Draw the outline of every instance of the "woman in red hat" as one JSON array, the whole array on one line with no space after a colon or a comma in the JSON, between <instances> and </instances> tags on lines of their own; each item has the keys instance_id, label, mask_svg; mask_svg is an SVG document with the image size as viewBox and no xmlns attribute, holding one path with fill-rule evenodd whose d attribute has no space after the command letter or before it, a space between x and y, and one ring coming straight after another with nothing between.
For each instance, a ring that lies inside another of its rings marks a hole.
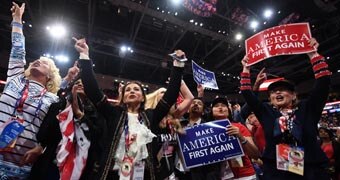
<instances>
[{"instance_id":1,"label":"woman in red hat","mask_svg":"<svg viewBox=\"0 0 340 180\"><path fill-rule=\"evenodd\" d=\"M324 58L315 51L307 54L309 57L314 71L316 82L308 99L301 101L297 101L296 93L294 86L291 82L284 80L273 83L268 88L270 103L261 103L251 90L250 75L250 68L247 64L247 56L242 60L243 70L241 74L241 91L247 103L258 118L264 130L266 141L266 146L263 155L263 163L264 179L291 179L330 179L326 172L327 164L327 158L317 142L317 125L320 119L322 111L328 96L331 72L328 70L328 66ZM311 39L309 45L314 46L317 50L318 44L315 39ZM278 152L284 152L284 154L276 153Z\"/></svg>"}]
</instances>

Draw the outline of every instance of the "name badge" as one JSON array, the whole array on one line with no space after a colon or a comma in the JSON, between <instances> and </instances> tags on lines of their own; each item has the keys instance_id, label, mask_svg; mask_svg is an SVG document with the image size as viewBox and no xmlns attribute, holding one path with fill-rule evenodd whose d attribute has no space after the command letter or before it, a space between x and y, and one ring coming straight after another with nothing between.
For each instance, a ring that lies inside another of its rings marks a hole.
<instances>
[{"instance_id":1,"label":"name badge","mask_svg":"<svg viewBox=\"0 0 340 180\"><path fill-rule=\"evenodd\" d=\"M137 162L134 164L133 179L134 180L143 180L144 178L145 162L143 161L139 161L141 162Z\"/></svg>"},{"instance_id":2,"label":"name badge","mask_svg":"<svg viewBox=\"0 0 340 180\"><path fill-rule=\"evenodd\" d=\"M304 176L303 175L304 171L304 149L301 147L296 146L292 146L285 144L279 144L277 145L276 146L276 155L277 169L290 172Z\"/></svg>"},{"instance_id":3,"label":"name badge","mask_svg":"<svg viewBox=\"0 0 340 180\"><path fill-rule=\"evenodd\" d=\"M3 149L7 147L12 148L14 148L15 143L18 136L23 132L25 128L22 124L23 120L15 117L12 117L7 120L0 129L2 129L0 136L0 149Z\"/></svg>"}]
</instances>

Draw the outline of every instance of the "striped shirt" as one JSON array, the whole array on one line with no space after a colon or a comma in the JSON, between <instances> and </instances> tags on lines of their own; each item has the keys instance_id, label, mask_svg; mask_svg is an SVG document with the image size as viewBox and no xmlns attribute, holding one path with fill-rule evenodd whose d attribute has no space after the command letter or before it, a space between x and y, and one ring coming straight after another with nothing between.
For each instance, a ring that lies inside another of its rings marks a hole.
<instances>
[{"instance_id":1,"label":"striped shirt","mask_svg":"<svg viewBox=\"0 0 340 180\"><path fill-rule=\"evenodd\" d=\"M12 47L9 61L9 65L7 75L6 85L0 98L0 132L2 131L4 123L14 114L24 119L23 125L25 128L23 132L18 137L14 148L10 151L0 152L0 171L5 171L7 175L22 178L26 178L29 174L31 166L29 165L19 167L22 156L29 150L35 147L37 144L36 134L51 104L58 101L58 98L55 94L48 92L41 94L45 87L37 81L29 80L24 76L24 65L26 64L25 55L25 39L23 35L19 33L13 32L12 35ZM25 86L27 80L29 82L28 91L28 96L23 106L23 111L20 113L14 111L17 100L21 98L21 93ZM35 118L35 113L37 109L40 99L42 103L41 107L38 112L37 116Z\"/></svg>"}]
</instances>

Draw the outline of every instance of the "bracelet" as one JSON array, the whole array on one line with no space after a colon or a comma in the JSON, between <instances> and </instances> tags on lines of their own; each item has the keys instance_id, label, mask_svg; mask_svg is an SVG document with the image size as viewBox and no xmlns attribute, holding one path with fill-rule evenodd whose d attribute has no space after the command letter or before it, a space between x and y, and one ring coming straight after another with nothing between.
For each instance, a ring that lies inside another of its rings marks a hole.
<instances>
[{"instance_id":1,"label":"bracelet","mask_svg":"<svg viewBox=\"0 0 340 180\"><path fill-rule=\"evenodd\" d=\"M12 24L11 22L12 27L17 27L22 29L23 28L23 24L22 24L18 22L13 21Z\"/></svg>"},{"instance_id":2,"label":"bracelet","mask_svg":"<svg viewBox=\"0 0 340 180\"><path fill-rule=\"evenodd\" d=\"M245 139L240 143L243 145L247 144L249 142L247 141L249 140Z\"/></svg>"}]
</instances>

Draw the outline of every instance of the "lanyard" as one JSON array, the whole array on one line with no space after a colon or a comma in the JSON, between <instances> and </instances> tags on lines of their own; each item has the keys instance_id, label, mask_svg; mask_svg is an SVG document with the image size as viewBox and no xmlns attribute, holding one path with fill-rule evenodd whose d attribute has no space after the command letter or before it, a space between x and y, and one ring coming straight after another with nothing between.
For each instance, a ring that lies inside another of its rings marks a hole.
<instances>
[{"instance_id":1,"label":"lanyard","mask_svg":"<svg viewBox=\"0 0 340 180\"><path fill-rule=\"evenodd\" d=\"M129 132L128 117L127 117L124 124L124 128L125 140L125 152L127 153L129 149L131 143L130 141ZM143 123L143 119L139 120L139 123L141 124Z\"/></svg>"},{"instance_id":2,"label":"lanyard","mask_svg":"<svg viewBox=\"0 0 340 180\"><path fill-rule=\"evenodd\" d=\"M23 106L28 97L29 87L29 82L27 79L24 87L20 93L21 98L18 99L16 103L13 111L12 116L15 116L15 112L23 113ZM40 96L39 100L38 105L35 111L33 121L32 119L32 123L38 115L40 108L41 110L42 103L42 99L45 94L47 91L47 89L45 88L40 92Z\"/></svg>"},{"instance_id":3,"label":"lanyard","mask_svg":"<svg viewBox=\"0 0 340 180\"><path fill-rule=\"evenodd\" d=\"M288 130L291 134L293 127L293 121L296 119L295 114L296 109L292 109L294 110L289 110L286 112L281 111L282 116L283 115L285 123L286 123L286 128L285 126L284 130Z\"/></svg>"}]
</instances>

